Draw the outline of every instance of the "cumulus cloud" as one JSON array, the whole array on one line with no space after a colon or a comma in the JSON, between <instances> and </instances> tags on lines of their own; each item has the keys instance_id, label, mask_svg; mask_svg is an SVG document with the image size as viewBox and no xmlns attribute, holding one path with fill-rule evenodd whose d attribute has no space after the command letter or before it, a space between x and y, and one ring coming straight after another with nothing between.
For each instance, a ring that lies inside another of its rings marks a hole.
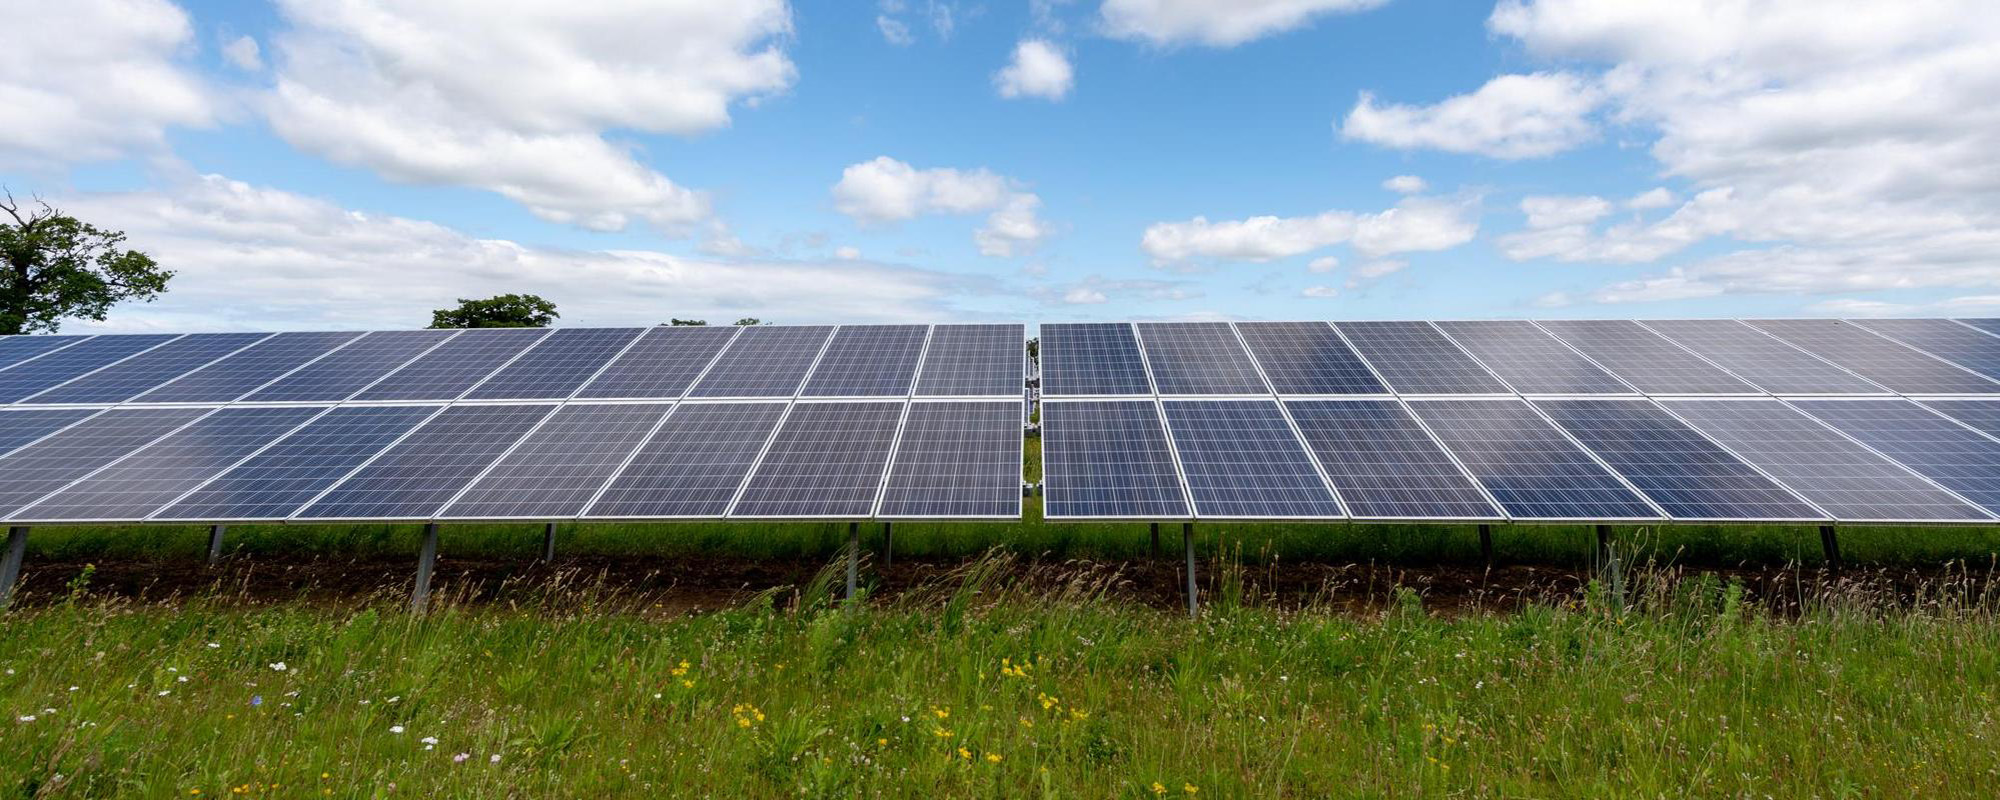
<instances>
[{"instance_id":1,"label":"cumulus cloud","mask_svg":"<svg viewBox=\"0 0 2000 800\"><path fill-rule=\"evenodd\" d=\"M222 47L221 52L226 61L240 69L253 72L262 70L264 65L261 56L261 50L256 40L248 35L236 37Z\"/></svg>"},{"instance_id":2,"label":"cumulus cloud","mask_svg":"<svg viewBox=\"0 0 2000 800\"><path fill-rule=\"evenodd\" d=\"M1339 265L1339 259L1332 256L1323 256L1312 260L1308 264L1308 271L1315 273L1324 273L1334 271Z\"/></svg>"},{"instance_id":3,"label":"cumulus cloud","mask_svg":"<svg viewBox=\"0 0 2000 800\"><path fill-rule=\"evenodd\" d=\"M1055 101L1063 100L1072 88L1074 80L1073 68L1066 55L1052 43L1043 39L1025 39L1018 44L1008 65L995 74L994 81L997 90L1004 99L1034 97Z\"/></svg>"},{"instance_id":4,"label":"cumulus cloud","mask_svg":"<svg viewBox=\"0 0 2000 800\"><path fill-rule=\"evenodd\" d=\"M1400 175L1385 180L1382 185L1385 189L1402 194L1412 194L1424 192L1428 187L1427 182L1419 176L1411 175Z\"/></svg>"},{"instance_id":5,"label":"cumulus cloud","mask_svg":"<svg viewBox=\"0 0 2000 800\"><path fill-rule=\"evenodd\" d=\"M1263 37L1303 27L1320 16L1365 11L1382 5L1388 0L1105 0L1100 9L1099 24L1106 34L1118 38L1144 41L1156 45L1198 44L1215 47L1230 47Z\"/></svg>"},{"instance_id":6,"label":"cumulus cloud","mask_svg":"<svg viewBox=\"0 0 2000 800\"><path fill-rule=\"evenodd\" d=\"M1091 275L1075 283L1034 287L1029 294L1043 303L1053 305L1086 305L1107 303L1113 300L1134 301L1178 301L1199 298L1203 294L1183 281L1132 279L1107 279L1100 275Z\"/></svg>"},{"instance_id":7,"label":"cumulus cloud","mask_svg":"<svg viewBox=\"0 0 2000 800\"><path fill-rule=\"evenodd\" d=\"M1496 76L1475 92L1450 98L1430 106L1394 104L1378 105L1373 94L1365 91L1337 129L1342 137L1400 149L1434 149L1508 159L1546 157L1593 140L1598 133L1590 115L1603 102L1603 94L1590 79L1557 72Z\"/></svg>"},{"instance_id":8,"label":"cumulus cloud","mask_svg":"<svg viewBox=\"0 0 2000 800\"><path fill-rule=\"evenodd\" d=\"M211 125L218 112L216 100L182 59L194 38L188 15L167 0L68 0L57 3L12 3L5 15L7 45L0 47L0 167L44 168L137 155L165 154L165 133L170 127Z\"/></svg>"},{"instance_id":9,"label":"cumulus cloud","mask_svg":"<svg viewBox=\"0 0 2000 800\"><path fill-rule=\"evenodd\" d=\"M1173 264L1205 259L1232 261L1262 262L1299 255L1346 242L1365 255L1444 250L1470 241L1477 232L1476 204L1471 201L1409 196L1392 208L1374 214L1335 210L1308 217L1257 216L1242 220L1211 221L1199 216L1187 221L1154 223L1142 235L1141 248L1158 264Z\"/></svg>"},{"instance_id":10,"label":"cumulus cloud","mask_svg":"<svg viewBox=\"0 0 2000 800\"><path fill-rule=\"evenodd\" d=\"M1331 286L1319 285L1312 285L1304 288L1301 292L1301 296L1312 298L1332 298L1339 295L1339 290Z\"/></svg>"},{"instance_id":11,"label":"cumulus cloud","mask_svg":"<svg viewBox=\"0 0 2000 800\"><path fill-rule=\"evenodd\" d=\"M1017 183L986 169L918 168L885 155L844 168L841 179L832 188L835 209L865 225L897 222L928 214L961 215L991 211L984 226L975 233L975 244L983 255L1006 257L1029 253L1050 234L1049 225L1039 217L1040 197L1020 189Z\"/></svg>"}]
</instances>

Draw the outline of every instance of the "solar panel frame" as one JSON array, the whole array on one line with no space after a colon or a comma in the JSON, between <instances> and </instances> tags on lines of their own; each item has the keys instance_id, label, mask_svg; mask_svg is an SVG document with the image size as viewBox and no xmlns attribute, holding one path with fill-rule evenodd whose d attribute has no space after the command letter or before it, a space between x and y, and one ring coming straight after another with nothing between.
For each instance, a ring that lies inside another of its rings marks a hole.
<instances>
[{"instance_id":1,"label":"solar panel frame","mask_svg":"<svg viewBox=\"0 0 2000 800\"><path fill-rule=\"evenodd\" d=\"M1862 377L1902 394L2000 394L2000 384L1974 372L1841 320L1823 319L1746 320L1751 326Z\"/></svg>"},{"instance_id":2,"label":"solar panel frame","mask_svg":"<svg viewBox=\"0 0 2000 800\"><path fill-rule=\"evenodd\" d=\"M675 405L579 516L584 519L720 519L725 515L785 414L789 404L781 398L765 401L684 401Z\"/></svg>"},{"instance_id":3,"label":"solar panel frame","mask_svg":"<svg viewBox=\"0 0 2000 800\"><path fill-rule=\"evenodd\" d=\"M1554 336L1526 320L1486 320L1482 321L1440 321L1431 323L1482 366L1496 375L1515 393L1545 395L1635 395L1636 390Z\"/></svg>"},{"instance_id":4,"label":"solar panel frame","mask_svg":"<svg viewBox=\"0 0 2000 800\"><path fill-rule=\"evenodd\" d=\"M288 518L303 521L431 520L444 506L553 412L557 405L552 403L451 405L370 459Z\"/></svg>"},{"instance_id":5,"label":"solar panel frame","mask_svg":"<svg viewBox=\"0 0 2000 800\"><path fill-rule=\"evenodd\" d=\"M1138 339L1130 323L1052 323L1039 326L1041 385L1044 396L1102 396L1151 395L1155 393Z\"/></svg>"},{"instance_id":6,"label":"solar panel frame","mask_svg":"<svg viewBox=\"0 0 2000 800\"><path fill-rule=\"evenodd\" d=\"M1268 395L1271 390L1231 325L1225 322L1147 322L1134 325L1155 392L1160 395Z\"/></svg>"},{"instance_id":7,"label":"solar panel frame","mask_svg":"<svg viewBox=\"0 0 2000 800\"><path fill-rule=\"evenodd\" d=\"M1956 318L1952 320L1990 334L2000 335L2000 319L1992 318Z\"/></svg>"},{"instance_id":8,"label":"solar panel frame","mask_svg":"<svg viewBox=\"0 0 2000 800\"><path fill-rule=\"evenodd\" d=\"M463 330L453 337L387 374L373 384L350 397L349 402L423 402L456 400L517 358L553 331L546 328L476 328Z\"/></svg>"},{"instance_id":9,"label":"solar panel frame","mask_svg":"<svg viewBox=\"0 0 2000 800\"><path fill-rule=\"evenodd\" d=\"M1274 399L1167 399L1160 403L1179 473L1185 481L1195 518L1259 520L1343 520L1348 516L1337 494L1329 487L1311 451L1300 441L1282 409ZM1254 465L1258 469L1248 474L1241 468Z\"/></svg>"},{"instance_id":10,"label":"solar panel frame","mask_svg":"<svg viewBox=\"0 0 2000 800\"><path fill-rule=\"evenodd\" d=\"M0 336L0 370L33 360L93 338L93 335L35 335L18 334Z\"/></svg>"},{"instance_id":11,"label":"solar panel frame","mask_svg":"<svg viewBox=\"0 0 2000 800\"><path fill-rule=\"evenodd\" d=\"M807 397L907 397L912 391L930 334L929 325L843 325L834 333L798 394Z\"/></svg>"},{"instance_id":12,"label":"solar panel frame","mask_svg":"<svg viewBox=\"0 0 2000 800\"><path fill-rule=\"evenodd\" d=\"M272 335L267 333L198 333L186 335L103 367L19 400L23 404L82 404L122 402L250 346Z\"/></svg>"},{"instance_id":13,"label":"solar panel frame","mask_svg":"<svg viewBox=\"0 0 2000 800\"><path fill-rule=\"evenodd\" d=\"M1343 398L1339 399L1291 399L1284 402L1304 442L1313 453L1351 518L1357 521L1505 521L1506 514L1445 447L1396 399Z\"/></svg>"},{"instance_id":14,"label":"solar panel frame","mask_svg":"<svg viewBox=\"0 0 2000 800\"><path fill-rule=\"evenodd\" d=\"M1022 466L1025 443L1018 417L1018 401L919 400L909 405L896 439L896 448L874 516L883 519L1008 519L1022 516Z\"/></svg>"},{"instance_id":15,"label":"solar panel frame","mask_svg":"<svg viewBox=\"0 0 2000 800\"><path fill-rule=\"evenodd\" d=\"M652 328L575 394L576 399L676 399L682 397L743 329L735 326L681 326L663 325Z\"/></svg>"},{"instance_id":16,"label":"solar panel frame","mask_svg":"<svg viewBox=\"0 0 2000 800\"><path fill-rule=\"evenodd\" d=\"M1024 325L1015 323L997 324L942 324L933 326L916 385L915 395L930 397L1010 396L1024 388L1024 381L1029 369Z\"/></svg>"},{"instance_id":17,"label":"solar panel frame","mask_svg":"<svg viewBox=\"0 0 2000 800\"><path fill-rule=\"evenodd\" d=\"M1693 320L1643 320L1635 322L1732 373L1766 393L1783 395L1846 394L1892 394L1888 390L1736 320L1697 319Z\"/></svg>"},{"instance_id":18,"label":"solar panel frame","mask_svg":"<svg viewBox=\"0 0 2000 800\"><path fill-rule=\"evenodd\" d=\"M1387 385L1398 395L1513 394L1511 388L1438 329L1423 321L1364 321L1334 323L1334 327Z\"/></svg>"},{"instance_id":19,"label":"solar panel frame","mask_svg":"<svg viewBox=\"0 0 2000 800\"><path fill-rule=\"evenodd\" d=\"M278 333L136 396L130 401L153 403L223 403L235 401L351 343L363 335L357 331L311 332Z\"/></svg>"},{"instance_id":20,"label":"solar panel frame","mask_svg":"<svg viewBox=\"0 0 2000 800\"><path fill-rule=\"evenodd\" d=\"M793 402L727 512L726 518L795 519L866 519L876 507L907 401L839 401Z\"/></svg>"},{"instance_id":21,"label":"solar panel frame","mask_svg":"<svg viewBox=\"0 0 2000 800\"><path fill-rule=\"evenodd\" d=\"M154 512L149 522L276 522L285 520L442 411L443 405L357 405L335 407Z\"/></svg>"},{"instance_id":22,"label":"solar panel frame","mask_svg":"<svg viewBox=\"0 0 2000 800\"><path fill-rule=\"evenodd\" d=\"M1328 322L1239 322L1234 325L1246 348L1275 393L1279 395L1388 395L1391 390Z\"/></svg>"},{"instance_id":23,"label":"solar panel frame","mask_svg":"<svg viewBox=\"0 0 2000 800\"><path fill-rule=\"evenodd\" d=\"M440 510L437 519L537 520L577 517L593 501L673 408L673 401L642 403L565 404L550 415Z\"/></svg>"},{"instance_id":24,"label":"solar panel frame","mask_svg":"<svg viewBox=\"0 0 2000 800\"><path fill-rule=\"evenodd\" d=\"M1906 346L1990 378L2000 377L2000 337L1949 319L1927 318L1923 319L1855 319L1847 322L1893 340Z\"/></svg>"},{"instance_id":25,"label":"solar panel frame","mask_svg":"<svg viewBox=\"0 0 2000 800\"><path fill-rule=\"evenodd\" d=\"M1827 522L1831 517L1782 484L1660 407L1645 399L1539 399L1532 403L1677 522Z\"/></svg>"},{"instance_id":26,"label":"solar panel frame","mask_svg":"<svg viewBox=\"0 0 2000 800\"><path fill-rule=\"evenodd\" d=\"M1515 398L1491 399L1438 399L1409 400L1408 407L1514 521L1559 522L1586 521L1660 521L1666 515L1619 475L1523 399ZM1593 506L1602 513L1590 513Z\"/></svg>"},{"instance_id":27,"label":"solar panel frame","mask_svg":"<svg viewBox=\"0 0 2000 800\"><path fill-rule=\"evenodd\" d=\"M1691 394L1762 395L1758 388L1657 333L1631 320L1536 320L1535 324L1590 358L1603 368L1643 393L1656 395Z\"/></svg>"},{"instance_id":28,"label":"solar panel frame","mask_svg":"<svg viewBox=\"0 0 2000 800\"><path fill-rule=\"evenodd\" d=\"M0 403L14 403L33 395L120 362L182 337L178 334L137 334L93 337L87 341L0 369Z\"/></svg>"},{"instance_id":29,"label":"solar panel frame","mask_svg":"<svg viewBox=\"0 0 2000 800\"><path fill-rule=\"evenodd\" d=\"M214 408L112 408L0 457L0 520L11 520L15 512L103 468L133 451L213 412Z\"/></svg>"},{"instance_id":30,"label":"solar panel frame","mask_svg":"<svg viewBox=\"0 0 2000 800\"><path fill-rule=\"evenodd\" d=\"M1155 399L1065 400L1044 398L1041 404L1043 437L1042 460L1044 519L1055 520L1136 519L1193 519L1192 510L1158 403ZM1115 476L1107 471L1113 465L1125 467L1143 465L1144 471ZM1095 494L1099 497L1065 497L1070 493ZM1074 444L1081 448L1073 460L1068 450Z\"/></svg>"},{"instance_id":31,"label":"solar panel frame","mask_svg":"<svg viewBox=\"0 0 2000 800\"><path fill-rule=\"evenodd\" d=\"M743 329L687 393L689 398L776 398L797 396L837 329L837 326L753 326Z\"/></svg>"},{"instance_id":32,"label":"solar panel frame","mask_svg":"<svg viewBox=\"0 0 2000 800\"><path fill-rule=\"evenodd\" d=\"M1795 402L1791 405L1991 513L2000 515L2000 442L1945 415L1903 399L1828 399Z\"/></svg>"},{"instance_id":33,"label":"solar panel frame","mask_svg":"<svg viewBox=\"0 0 2000 800\"><path fill-rule=\"evenodd\" d=\"M447 343L462 332L457 329L370 331L349 344L299 368L245 396L244 402L340 402L358 395L395 372Z\"/></svg>"}]
</instances>

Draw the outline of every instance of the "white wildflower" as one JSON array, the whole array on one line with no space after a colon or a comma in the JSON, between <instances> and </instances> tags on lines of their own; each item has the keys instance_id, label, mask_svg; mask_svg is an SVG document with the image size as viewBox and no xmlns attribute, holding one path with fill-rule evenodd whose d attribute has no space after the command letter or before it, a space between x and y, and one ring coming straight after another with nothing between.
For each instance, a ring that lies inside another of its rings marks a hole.
<instances>
[{"instance_id":1,"label":"white wildflower","mask_svg":"<svg viewBox=\"0 0 2000 800\"><path fill-rule=\"evenodd\" d=\"M390 727L390 732L393 734L400 734L404 733L405 729L403 725L395 725Z\"/></svg>"}]
</instances>

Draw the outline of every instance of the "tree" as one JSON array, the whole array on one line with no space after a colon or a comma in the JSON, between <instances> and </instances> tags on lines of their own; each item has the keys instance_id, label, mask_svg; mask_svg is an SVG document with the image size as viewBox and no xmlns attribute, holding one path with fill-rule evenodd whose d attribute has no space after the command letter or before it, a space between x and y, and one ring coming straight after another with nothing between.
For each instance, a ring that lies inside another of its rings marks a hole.
<instances>
[{"instance_id":1,"label":"tree","mask_svg":"<svg viewBox=\"0 0 2000 800\"><path fill-rule=\"evenodd\" d=\"M733 324L737 326L755 326L765 324L761 319L752 317L747 317L738 320Z\"/></svg>"},{"instance_id":2,"label":"tree","mask_svg":"<svg viewBox=\"0 0 2000 800\"><path fill-rule=\"evenodd\" d=\"M174 273L164 269L142 251L122 248L126 236L121 232L101 229L65 214L38 199L39 208L24 212L9 192L0 207L13 221L0 220L0 257L4 257L4 274L0 274L0 334L56 331L65 318L104 320L110 307L124 300L150 301L163 292Z\"/></svg>"},{"instance_id":3,"label":"tree","mask_svg":"<svg viewBox=\"0 0 2000 800\"><path fill-rule=\"evenodd\" d=\"M459 299L457 308L434 310L432 328L546 327L559 315L553 302L531 294L505 294L481 300Z\"/></svg>"},{"instance_id":4,"label":"tree","mask_svg":"<svg viewBox=\"0 0 2000 800\"><path fill-rule=\"evenodd\" d=\"M707 326L706 320L672 318L669 324L672 326Z\"/></svg>"},{"instance_id":5,"label":"tree","mask_svg":"<svg viewBox=\"0 0 2000 800\"><path fill-rule=\"evenodd\" d=\"M1028 339L1026 343L1027 353L1031 359L1039 359L1039 337Z\"/></svg>"}]
</instances>

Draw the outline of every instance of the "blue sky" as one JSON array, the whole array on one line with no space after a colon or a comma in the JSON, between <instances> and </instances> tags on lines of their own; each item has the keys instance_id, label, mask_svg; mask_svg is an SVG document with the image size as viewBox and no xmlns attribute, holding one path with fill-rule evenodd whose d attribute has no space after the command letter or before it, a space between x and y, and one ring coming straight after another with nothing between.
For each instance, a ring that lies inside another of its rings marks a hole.
<instances>
[{"instance_id":1,"label":"blue sky","mask_svg":"<svg viewBox=\"0 0 2000 800\"><path fill-rule=\"evenodd\" d=\"M0 184L116 228L181 274L167 297L78 326L113 330L417 326L453 298L529 290L557 301L565 324L647 324L675 316L796 322L1000 319L1605 317L1990 314L2000 305L2000 121L1990 102L2000 64L2000 33L1972 3L1656 2L1369 0L1112 0L658 3L293 0L263 3L87 0L26 10L25 46L1 63Z\"/></svg>"}]
</instances>

